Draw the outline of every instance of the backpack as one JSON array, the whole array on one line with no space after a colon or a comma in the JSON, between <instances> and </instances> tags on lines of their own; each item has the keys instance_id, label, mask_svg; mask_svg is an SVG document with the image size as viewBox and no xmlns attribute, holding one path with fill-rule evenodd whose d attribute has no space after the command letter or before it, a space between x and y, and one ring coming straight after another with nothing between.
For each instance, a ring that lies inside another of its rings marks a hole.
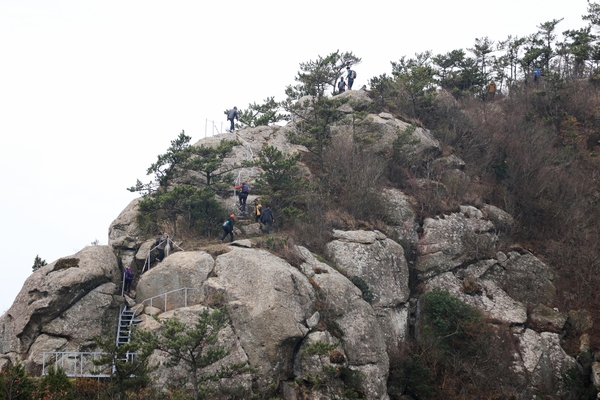
<instances>
[{"instance_id":1,"label":"backpack","mask_svg":"<svg viewBox=\"0 0 600 400\"><path fill-rule=\"evenodd\" d=\"M353 70L351 70L350 78L352 79L356 79L356 72Z\"/></svg>"},{"instance_id":2,"label":"backpack","mask_svg":"<svg viewBox=\"0 0 600 400\"><path fill-rule=\"evenodd\" d=\"M249 189L248 185L243 185L242 189L242 193L246 193L247 194L249 193Z\"/></svg>"},{"instance_id":3,"label":"backpack","mask_svg":"<svg viewBox=\"0 0 600 400\"><path fill-rule=\"evenodd\" d=\"M222 228L223 227L225 228L229 226L229 219L228 219L222 224Z\"/></svg>"}]
</instances>

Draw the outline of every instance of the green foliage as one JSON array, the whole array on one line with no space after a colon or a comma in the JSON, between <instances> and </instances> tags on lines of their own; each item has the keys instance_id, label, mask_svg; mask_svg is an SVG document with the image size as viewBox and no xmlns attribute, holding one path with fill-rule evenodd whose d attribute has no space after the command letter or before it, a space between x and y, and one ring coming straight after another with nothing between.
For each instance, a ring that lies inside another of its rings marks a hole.
<instances>
[{"instance_id":1,"label":"green foliage","mask_svg":"<svg viewBox=\"0 0 600 400\"><path fill-rule=\"evenodd\" d=\"M287 86L286 93L289 99L296 100L303 96L308 95L322 97L330 86L333 90L331 94L335 94L337 89L336 84L346 67L360 63L361 59L357 57L351 52L340 53L339 50L325 57L319 56L316 61L311 60L300 64L300 70L295 79L298 83L295 87Z\"/></svg>"},{"instance_id":2,"label":"green foliage","mask_svg":"<svg viewBox=\"0 0 600 400\"><path fill-rule=\"evenodd\" d=\"M18 365L4 367L0 374L0 400L28 400L32 398L32 395L35 389L35 383L27 374L23 365L17 364Z\"/></svg>"},{"instance_id":3,"label":"green foliage","mask_svg":"<svg viewBox=\"0 0 600 400\"><path fill-rule=\"evenodd\" d=\"M423 333L437 339L442 346L449 350L466 350L469 343L472 327L482 323L483 316L479 310L468 305L455 297L451 296L447 290L435 289L421 296L422 307L424 318L424 323L422 327Z\"/></svg>"},{"instance_id":4,"label":"green foliage","mask_svg":"<svg viewBox=\"0 0 600 400\"><path fill-rule=\"evenodd\" d=\"M169 361L165 365L169 367L181 365L187 370L189 379L194 389L194 396L195 400L205 397L211 391L201 383L212 380L217 380L224 375L243 372L249 369L242 366L229 366L214 374L202 373L202 369L220 360L229 354L229 350L223 346L217 345L219 331L226 326L229 317L223 307L212 311L205 309L199 314L196 322L192 328L176 318L164 319L156 319L163 327L159 336L154 332L139 332L144 340L155 344L156 348L164 352L169 356Z\"/></svg>"},{"instance_id":5,"label":"green foliage","mask_svg":"<svg viewBox=\"0 0 600 400\"><path fill-rule=\"evenodd\" d=\"M263 104L258 104L255 102L249 105L246 110L240 110L239 115L239 122L249 127L266 126L280 121L284 121L290 119L287 115L279 113L279 110L281 106L278 102L275 102L274 97L268 97ZM228 111L224 112L227 114Z\"/></svg>"},{"instance_id":6,"label":"green foliage","mask_svg":"<svg viewBox=\"0 0 600 400\"><path fill-rule=\"evenodd\" d=\"M379 111L383 111L385 107L389 105L388 100L398 95L398 92L393 78L384 73L384 74L374 77L370 79L369 84L371 88L371 93L377 104Z\"/></svg>"},{"instance_id":7,"label":"green foliage","mask_svg":"<svg viewBox=\"0 0 600 400\"><path fill-rule=\"evenodd\" d=\"M62 368L55 369L52 365L48 370L47 374L40 379L38 383L37 396L38 397L45 400L74 400L75 397L72 383Z\"/></svg>"},{"instance_id":8,"label":"green foliage","mask_svg":"<svg viewBox=\"0 0 600 400\"><path fill-rule=\"evenodd\" d=\"M148 169L147 174L154 174L154 180L144 185L139 179L136 185L127 190L142 193L143 197L138 204L139 213L137 219L140 226L145 232L152 232L158 229L160 223L166 222L172 225L173 237L177 236L178 220L183 218L190 228L201 228L215 225L223 213L222 209L215 197L216 192L229 186L233 181L232 171L242 167L238 165L223 166L224 159L230 154L237 141L222 140L216 147L196 146L188 145L191 138L182 131L176 140L172 141L170 146L166 153L158 156L158 160ZM191 175L201 176L200 181L192 180Z\"/></svg>"},{"instance_id":9,"label":"green foliage","mask_svg":"<svg viewBox=\"0 0 600 400\"><path fill-rule=\"evenodd\" d=\"M42 259L38 256L40 255L36 255L32 269L34 272L40 268L48 264L47 263L44 259Z\"/></svg>"},{"instance_id":10,"label":"green foliage","mask_svg":"<svg viewBox=\"0 0 600 400\"><path fill-rule=\"evenodd\" d=\"M330 344L320 341L315 341L307 347L300 352L301 354L316 355L322 356L327 355L338 346L340 342L338 341L332 344Z\"/></svg>"},{"instance_id":11,"label":"green foliage","mask_svg":"<svg viewBox=\"0 0 600 400\"><path fill-rule=\"evenodd\" d=\"M396 79L396 83L401 93L400 99L407 102L409 106L405 110L411 112L413 117L420 118L424 116L431 108L436 93L435 76L435 71L431 64L431 52L416 54L416 58L412 59L407 59L403 57L397 62L391 62L392 66L392 74Z\"/></svg>"},{"instance_id":12,"label":"green foliage","mask_svg":"<svg viewBox=\"0 0 600 400\"><path fill-rule=\"evenodd\" d=\"M391 152L385 155L387 159L387 167L388 179L402 187L406 182L409 172L417 172L413 169L417 163L413 156L410 156L409 147L419 142L418 139L414 139L412 135L417 128L415 125L411 125L403 131L398 133L392 144Z\"/></svg>"},{"instance_id":13,"label":"green foliage","mask_svg":"<svg viewBox=\"0 0 600 400\"><path fill-rule=\"evenodd\" d=\"M341 100L334 98L332 99L324 97L314 97L301 103L299 102L289 107L289 111L298 117L299 121L295 124L296 130L288 132L288 139L293 143L305 146L312 155L319 167L322 172L323 156L326 149L331 140L331 125L342 119L343 115L338 109L342 102Z\"/></svg>"},{"instance_id":14,"label":"green foliage","mask_svg":"<svg viewBox=\"0 0 600 400\"><path fill-rule=\"evenodd\" d=\"M591 400L596 399L597 390L590 378L590 371L586 374L582 373L577 366L572 366L565 371L561 376L560 381L564 395L564 398L582 400Z\"/></svg>"},{"instance_id":15,"label":"green foliage","mask_svg":"<svg viewBox=\"0 0 600 400\"><path fill-rule=\"evenodd\" d=\"M374 299L374 295L370 289L367 283L359 276L352 276L351 280L353 284L359 288L361 290L362 294L362 298L369 303L371 303Z\"/></svg>"},{"instance_id":16,"label":"green foliage","mask_svg":"<svg viewBox=\"0 0 600 400\"><path fill-rule=\"evenodd\" d=\"M155 341L149 339L143 334L143 331L133 328L130 342L118 346L112 337L103 338L98 336L94 337L96 344L103 352L102 356L94 361L94 365L100 366L104 366L106 371L110 371L110 378L107 389L111 394L117 398L126 398L127 392L136 391L146 388L151 384L149 374L157 367L149 365L149 358L156 347Z\"/></svg>"},{"instance_id":17,"label":"green foliage","mask_svg":"<svg viewBox=\"0 0 600 400\"><path fill-rule=\"evenodd\" d=\"M258 159L255 165L259 166L262 171L255 184L258 189L266 194L266 199L263 200L262 205L270 204L272 208L279 211L284 218L297 218L299 211L304 201L304 192L306 189L298 162L301 154L291 155L286 155L274 147L266 146L258 153Z\"/></svg>"}]
</instances>

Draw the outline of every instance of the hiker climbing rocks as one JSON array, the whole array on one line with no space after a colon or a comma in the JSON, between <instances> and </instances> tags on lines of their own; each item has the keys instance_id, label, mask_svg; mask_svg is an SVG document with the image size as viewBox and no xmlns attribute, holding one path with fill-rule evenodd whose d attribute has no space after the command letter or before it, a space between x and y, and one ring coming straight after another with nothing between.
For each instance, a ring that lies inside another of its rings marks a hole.
<instances>
[{"instance_id":1,"label":"hiker climbing rocks","mask_svg":"<svg viewBox=\"0 0 600 400\"><path fill-rule=\"evenodd\" d=\"M240 210L241 211L245 213L246 211L246 203L249 192L249 186L245 183L247 182L242 182L241 185L234 186L234 189L239 190L240 190L239 196Z\"/></svg>"},{"instance_id":2,"label":"hiker climbing rocks","mask_svg":"<svg viewBox=\"0 0 600 400\"><path fill-rule=\"evenodd\" d=\"M229 132L231 133L234 132L234 119L239 120L238 117L238 113L237 108L235 105L234 108L230 110L229 111L227 115L227 120L230 121L231 121L230 128Z\"/></svg>"},{"instance_id":3,"label":"hiker climbing rocks","mask_svg":"<svg viewBox=\"0 0 600 400\"><path fill-rule=\"evenodd\" d=\"M274 221L275 221L273 213L270 207L270 205L266 205L264 210L262 210L261 219L260 217L261 222L265 225L266 229L265 230L268 235L271 231Z\"/></svg>"},{"instance_id":4,"label":"hiker climbing rocks","mask_svg":"<svg viewBox=\"0 0 600 400\"><path fill-rule=\"evenodd\" d=\"M356 78L356 72L352 70L351 70L349 66L346 67L347 71L347 82L348 90L352 90L352 86L355 78Z\"/></svg>"},{"instance_id":5,"label":"hiker climbing rocks","mask_svg":"<svg viewBox=\"0 0 600 400\"><path fill-rule=\"evenodd\" d=\"M489 85L488 90L489 97L490 99L494 99L496 90L496 85L494 81L491 81Z\"/></svg>"},{"instance_id":6,"label":"hiker climbing rocks","mask_svg":"<svg viewBox=\"0 0 600 400\"><path fill-rule=\"evenodd\" d=\"M124 293L128 295L130 294L131 287L135 274L131 268L130 266L127 266L124 272Z\"/></svg>"},{"instance_id":7,"label":"hiker climbing rocks","mask_svg":"<svg viewBox=\"0 0 600 400\"><path fill-rule=\"evenodd\" d=\"M261 216L262 206L259 202L258 198L257 198L255 199L254 200L254 208L255 222L259 222Z\"/></svg>"},{"instance_id":8,"label":"hiker climbing rocks","mask_svg":"<svg viewBox=\"0 0 600 400\"><path fill-rule=\"evenodd\" d=\"M338 88L339 94L345 92L346 82L345 82L343 77L341 77L339 82L338 84Z\"/></svg>"},{"instance_id":9,"label":"hiker climbing rocks","mask_svg":"<svg viewBox=\"0 0 600 400\"><path fill-rule=\"evenodd\" d=\"M158 237L155 242L155 245L158 251L158 254L156 258L157 261L160 262L165 258L165 249L167 245L170 241L168 233L165 232L162 236Z\"/></svg>"},{"instance_id":10,"label":"hiker climbing rocks","mask_svg":"<svg viewBox=\"0 0 600 400\"><path fill-rule=\"evenodd\" d=\"M232 243L234 240L234 234L233 234L235 219L235 215L231 214L227 220L222 225L224 233L220 240L222 242L223 242L226 236L230 234L231 240Z\"/></svg>"},{"instance_id":11,"label":"hiker climbing rocks","mask_svg":"<svg viewBox=\"0 0 600 400\"><path fill-rule=\"evenodd\" d=\"M534 76L534 83L537 84L538 84L539 80L543 75L542 70L538 67L537 66L534 70L533 74Z\"/></svg>"}]
</instances>

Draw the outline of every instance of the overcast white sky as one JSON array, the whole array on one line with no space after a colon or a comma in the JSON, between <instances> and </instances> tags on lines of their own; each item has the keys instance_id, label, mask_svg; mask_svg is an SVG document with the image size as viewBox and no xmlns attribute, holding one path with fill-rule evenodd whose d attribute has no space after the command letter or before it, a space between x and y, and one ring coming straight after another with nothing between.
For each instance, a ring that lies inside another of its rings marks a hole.
<instances>
[{"instance_id":1,"label":"overcast white sky","mask_svg":"<svg viewBox=\"0 0 600 400\"><path fill-rule=\"evenodd\" d=\"M96 239L107 245L108 227L135 195L125 190L139 178L146 181L145 170L183 129L196 141L204 136L206 119L224 122L223 111L236 105L241 108L270 96L282 101L285 86L292 83L300 63L338 50L351 51L364 60L356 69L355 89L374 76L391 72L390 61L431 49L436 54L473 46L475 39L485 36L497 41L512 35L523 36L535 32L538 24L565 17L557 32L583 27L587 4L585 0L503 1L460 0L398 1L316 1L286 2L270 0L241 1L63 0L0 0L0 175L1 245L0 314L7 310L26 279L37 253L48 262L73 254Z\"/></svg>"}]
</instances>

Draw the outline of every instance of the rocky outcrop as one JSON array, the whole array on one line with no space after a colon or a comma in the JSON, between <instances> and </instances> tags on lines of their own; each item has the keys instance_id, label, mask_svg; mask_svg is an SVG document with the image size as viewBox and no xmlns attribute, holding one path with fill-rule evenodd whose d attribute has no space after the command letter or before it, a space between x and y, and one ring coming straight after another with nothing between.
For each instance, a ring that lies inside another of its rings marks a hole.
<instances>
[{"instance_id":1,"label":"rocky outcrop","mask_svg":"<svg viewBox=\"0 0 600 400\"><path fill-rule=\"evenodd\" d=\"M426 218L423 225L423 235L419 242L418 249L418 258L416 264L417 271L422 278L427 278L453 269L463 264L472 262L476 260L492 256L495 252L495 245L498 239L497 235L493 232L494 225L490 220L485 220L481 211L471 206L461 206L461 212L447 215L442 218Z\"/></svg>"},{"instance_id":2,"label":"rocky outcrop","mask_svg":"<svg viewBox=\"0 0 600 400\"><path fill-rule=\"evenodd\" d=\"M311 278L317 294L321 317L320 326L332 331L340 338L348 363L348 368L359 373L362 389L368 394L368 398L387 398L386 389L386 383L389 366L389 360L386 350L385 337L372 307L362 299L362 292L344 276L326 264L318 261L304 249L299 249L306 260L301 267L302 271ZM355 232L349 236L358 236ZM375 237L378 233L372 232Z\"/></svg>"},{"instance_id":3,"label":"rocky outcrop","mask_svg":"<svg viewBox=\"0 0 600 400\"><path fill-rule=\"evenodd\" d=\"M398 189L384 189L383 194L384 198L388 201L389 207L386 214L388 219L389 232L388 236L395 235L394 239L400 243L404 243L411 247L416 247L419 239L417 231L419 227L416 214L412 206L410 197L406 195Z\"/></svg>"},{"instance_id":4,"label":"rocky outcrop","mask_svg":"<svg viewBox=\"0 0 600 400\"><path fill-rule=\"evenodd\" d=\"M138 238L140 234L139 226L136 221L136 217L138 210L137 206L140 198L131 201L129 204L109 226L108 240L108 244L114 251L122 265L132 265L134 261L134 257L139 246Z\"/></svg>"},{"instance_id":5,"label":"rocky outcrop","mask_svg":"<svg viewBox=\"0 0 600 400\"><path fill-rule=\"evenodd\" d=\"M53 351L68 348L73 351L84 351L93 347L92 338L94 334L112 334L119 309L120 300L115 296L121 281L121 274L116 258L108 246L90 246L71 256L60 259L37 270L28 278L12 306L0 319L0 335L3 339L0 343L0 353L18 355L20 359L39 364L41 357L38 350Z\"/></svg>"},{"instance_id":6,"label":"rocky outcrop","mask_svg":"<svg viewBox=\"0 0 600 400\"><path fill-rule=\"evenodd\" d=\"M545 391L551 391L555 388L560 386L558 384L562 378L562 374L569 368L576 365L575 359L567 355L560 345L560 336L556 333L546 332L538 333L530 329L526 329L523 333L518 334L520 355L519 359L521 367L529 376L530 385Z\"/></svg>"},{"instance_id":7,"label":"rocky outcrop","mask_svg":"<svg viewBox=\"0 0 600 400\"><path fill-rule=\"evenodd\" d=\"M382 233L375 231L342 231L334 230L334 235L335 240L327 244L327 249L331 259L341 268L349 278L358 277L368 285L368 289L373 295L372 304L381 307L393 307L405 302L409 298L408 279L408 267L402 246L388 238Z\"/></svg>"},{"instance_id":8,"label":"rocky outcrop","mask_svg":"<svg viewBox=\"0 0 600 400\"><path fill-rule=\"evenodd\" d=\"M195 252L176 252L167 257L160 263L141 276L136 288L136 302L141 304L144 300L183 288L192 288L199 289L212 271L215 263L212 257L206 252L199 251ZM167 308L171 309L185 306L185 301L184 297L186 293L180 292L171 293L167 298ZM189 303L190 305L198 302L200 292L197 290L187 293ZM161 298L155 300L154 304L158 307L163 307L165 301Z\"/></svg>"}]
</instances>

